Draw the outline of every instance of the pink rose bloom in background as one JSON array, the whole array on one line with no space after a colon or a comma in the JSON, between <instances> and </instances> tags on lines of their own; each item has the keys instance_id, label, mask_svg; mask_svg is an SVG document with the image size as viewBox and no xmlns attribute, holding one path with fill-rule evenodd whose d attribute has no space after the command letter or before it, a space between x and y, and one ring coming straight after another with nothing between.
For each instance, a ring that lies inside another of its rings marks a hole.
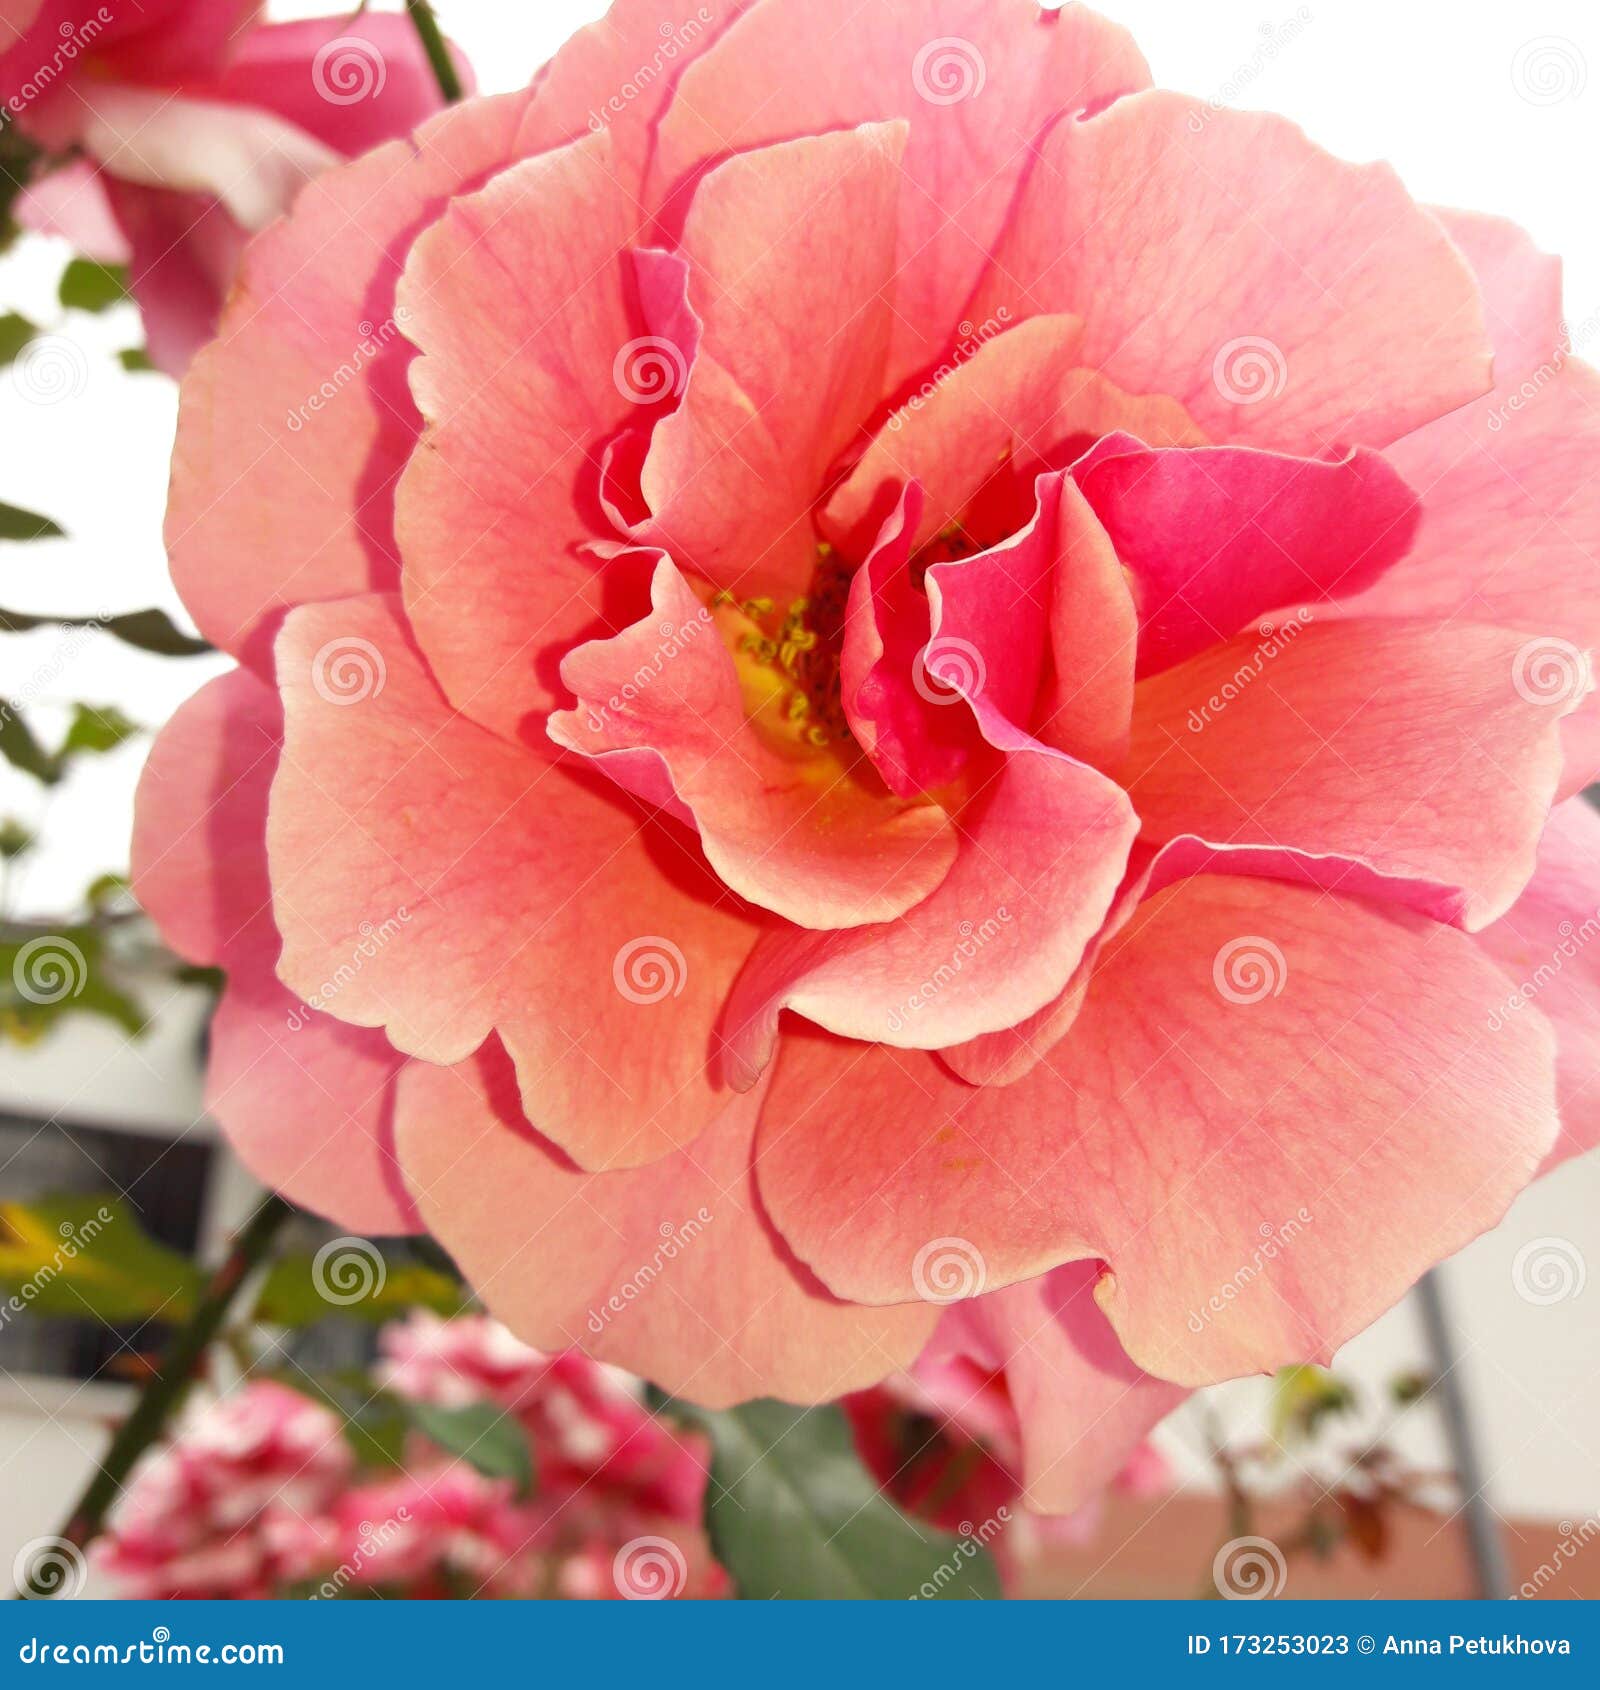
<instances>
[{"instance_id":1,"label":"pink rose bloom in background","mask_svg":"<svg viewBox=\"0 0 1600 1690\"><path fill-rule=\"evenodd\" d=\"M63 235L83 254L107 263L127 263L154 362L177 375L211 334L246 241L286 210L303 183L334 164L411 129L442 104L433 74L406 17L371 13L262 26L260 0L0 0L0 98L16 125L53 160L17 206L23 224Z\"/></svg>"},{"instance_id":2,"label":"pink rose bloom in background","mask_svg":"<svg viewBox=\"0 0 1600 1690\"><path fill-rule=\"evenodd\" d=\"M106 1535L94 1548L97 1561L130 1599L265 1598L312 1574L328 1556L333 1537L321 1523L327 1507L350 1481L355 1464L337 1416L293 1390L271 1381L257 1381L184 1417L172 1440L138 1469Z\"/></svg>"},{"instance_id":3,"label":"pink rose bloom in background","mask_svg":"<svg viewBox=\"0 0 1600 1690\"><path fill-rule=\"evenodd\" d=\"M519 94L469 102L314 182L246 254L236 295L184 386L167 537L176 581L201 631L241 663L178 712L144 774L134 852L138 892L176 949L229 975L212 1036L209 1105L258 1176L350 1230L435 1233L500 1320L540 1350L582 1349L700 1403L830 1400L954 1351L1003 1386L1026 1508L1069 1514L1099 1493L1191 1387L1328 1355L1503 1212L1536 1172L1594 1143L1596 964L1585 954L1532 1000L1517 976L1599 901L1600 821L1574 797L1600 761L1588 652L1600 628L1596 378L1565 347L1557 265L1499 219L1417 206L1385 166L1341 163L1287 122L1157 91L1127 34L1076 4L1047 13L1025 0L752 0L662 43L657 6L620 0ZM402 327L324 403L316 398L382 321Z\"/></svg>"}]
</instances>

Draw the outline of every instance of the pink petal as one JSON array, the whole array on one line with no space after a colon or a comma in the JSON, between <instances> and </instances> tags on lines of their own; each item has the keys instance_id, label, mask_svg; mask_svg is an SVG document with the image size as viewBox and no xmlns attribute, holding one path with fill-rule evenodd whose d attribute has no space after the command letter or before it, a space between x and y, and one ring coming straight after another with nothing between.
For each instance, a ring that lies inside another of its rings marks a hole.
<instances>
[{"instance_id":1,"label":"pink petal","mask_svg":"<svg viewBox=\"0 0 1600 1690\"><path fill-rule=\"evenodd\" d=\"M642 476L642 494L653 516L638 532L719 585L791 596L808 591L817 558L811 510L831 466L880 398L890 332L896 210L905 127L901 123L809 138L734 157L709 174L696 193L679 249L689 268L689 303L700 324L699 342L680 407L656 426Z\"/></svg>"},{"instance_id":2,"label":"pink petal","mask_svg":"<svg viewBox=\"0 0 1600 1690\"><path fill-rule=\"evenodd\" d=\"M286 606L394 586L399 577L392 522L393 483L415 443L419 424L405 384L411 349L394 318L393 287L416 231L439 215L448 195L513 154L524 96L454 106L425 128L417 146L398 140L320 178L299 197L292 214L249 248L217 341L198 358L183 388L166 534L174 580L205 637L265 671L274 630Z\"/></svg>"},{"instance_id":3,"label":"pink petal","mask_svg":"<svg viewBox=\"0 0 1600 1690\"><path fill-rule=\"evenodd\" d=\"M1331 443L1382 445L1488 390L1490 365L1481 309L1469 269L1433 218L1412 203L1387 165L1346 165L1313 146L1296 127L1277 116L1202 108L1180 95L1157 91L1131 95L1083 122L1058 122L1044 143L968 316L979 318L1005 304L1016 317L1070 311L1085 322L1083 359L1130 393L1174 397L1210 437L1312 455Z\"/></svg>"},{"instance_id":4,"label":"pink petal","mask_svg":"<svg viewBox=\"0 0 1600 1690\"><path fill-rule=\"evenodd\" d=\"M1595 560L1600 554L1600 493L1590 469L1600 444L1600 375L1576 359L1560 311L1560 267L1509 222L1459 213L1443 213L1445 225L1477 269L1496 345L1496 387L1488 397L1397 442L1392 461L1423 498L1423 521L1411 554L1341 613L1359 616L1409 616L1483 622L1520 630L1528 638L1522 664L1544 696L1585 690L1589 652L1600 644L1600 598L1594 591ZM1600 700L1591 697L1562 724L1567 756L1563 796L1600 775Z\"/></svg>"},{"instance_id":5,"label":"pink petal","mask_svg":"<svg viewBox=\"0 0 1600 1690\"><path fill-rule=\"evenodd\" d=\"M750 11L685 76L663 120L651 177L656 198L724 156L804 135L896 118L910 120L910 136L903 167L907 186L890 218L898 218L896 315L890 373L893 382L930 361L950 339L1042 130L1056 113L1092 110L1149 80L1146 64L1125 32L1080 5L1044 12L1031 0L900 0L896 5L862 7L857 0L768 0Z\"/></svg>"},{"instance_id":6,"label":"pink petal","mask_svg":"<svg viewBox=\"0 0 1600 1690\"><path fill-rule=\"evenodd\" d=\"M129 261L128 243L107 200L104 173L84 158L41 175L20 195L13 212L20 227L65 238L76 253L107 265L124 264Z\"/></svg>"},{"instance_id":7,"label":"pink petal","mask_svg":"<svg viewBox=\"0 0 1600 1690\"><path fill-rule=\"evenodd\" d=\"M413 1063L401 1080L398 1133L408 1179L423 1214L491 1310L525 1340L543 1349L581 1348L699 1403L717 1407L760 1395L819 1402L875 1381L910 1360L932 1329L934 1312L924 1308L866 1309L834 1300L791 1258L760 1210L748 1164L759 1093L726 1112L691 1146L641 1171L584 1174L522 1120L509 1062L493 1043L472 1060L447 1070Z\"/></svg>"},{"instance_id":8,"label":"pink petal","mask_svg":"<svg viewBox=\"0 0 1600 1690\"><path fill-rule=\"evenodd\" d=\"M267 797L282 738L279 704L272 691L242 669L211 682L182 707L159 736L141 778L132 853L134 889L170 944L193 962L225 968L229 981L212 1024L206 1104L247 1166L266 1184L340 1225L366 1232L397 1233L416 1230L419 1223L398 1177L392 1142L392 1082L402 1060L379 1033L350 1028L296 999L274 977L279 941L272 917L265 844Z\"/></svg>"},{"instance_id":9,"label":"pink petal","mask_svg":"<svg viewBox=\"0 0 1600 1690\"><path fill-rule=\"evenodd\" d=\"M1508 1025L1531 1014L1546 1016L1555 1028L1558 1047L1558 1090L1563 1130L1548 1166L1600 1145L1600 943L1600 817L1586 801L1574 798L1554 809L1540 844L1538 866L1531 882L1506 916L1483 931L1479 942L1503 965L1511 986L1493 1007L1485 1023L1490 1034L1499 1037Z\"/></svg>"},{"instance_id":10,"label":"pink petal","mask_svg":"<svg viewBox=\"0 0 1600 1690\"><path fill-rule=\"evenodd\" d=\"M562 665L562 680L579 698L578 708L553 715L548 730L557 743L592 758L630 789L693 820L708 860L727 885L742 896L808 928L837 928L893 919L926 896L944 877L957 851L948 818L936 803L899 801L837 754L794 749L787 754L748 718L738 674L713 617L669 559L662 556L654 571L650 613L623 634L572 651Z\"/></svg>"},{"instance_id":11,"label":"pink petal","mask_svg":"<svg viewBox=\"0 0 1600 1690\"><path fill-rule=\"evenodd\" d=\"M1118 777L1132 797L1150 843L1192 833L1217 846L1290 847L1304 858L1334 858L1326 884L1339 885L1348 860L1395 884L1395 895L1474 931L1505 913L1533 871L1537 842L1561 772L1559 719L1578 702L1572 695L1545 703L1517 679L1520 635L1463 624L1443 628L1431 622L1348 621L1319 626L1293 617L1265 639L1248 633L1143 682L1138 689L1131 752ZM1346 890L1375 891L1367 881Z\"/></svg>"},{"instance_id":12,"label":"pink petal","mask_svg":"<svg viewBox=\"0 0 1600 1690\"><path fill-rule=\"evenodd\" d=\"M498 1030L517 1065L530 1111L547 1134L584 1165L631 1165L655 1159L696 1136L729 1101L708 1072L713 1024L756 928L717 897L716 883L665 834L642 825L632 806L451 713L416 654L394 601L373 597L302 608L288 618L277 648L287 744L274 786L268 840L283 947L280 976L304 996L333 976L343 982L330 1010L356 1026L383 1026L398 1049L435 1063L458 1063ZM392 921L400 930L352 969L365 933Z\"/></svg>"},{"instance_id":13,"label":"pink petal","mask_svg":"<svg viewBox=\"0 0 1600 1690\"><path fill-rule=\"evenodd\" d=\"M1098 458L1077 480L1133 582L1140 615L1138 675L1151 675L1232 636L1263 613L1286 604L1316 604L1367 587L1405 553L1417 528L1418 500L1379 455L1361 448L1336 461L1296 458L1244 448L1144 449L1131 442L1132 449Z\"/></svg>"},{"instance_id":14,"label":"pink petal","mask_svg":"<svg viewBox=\"0 0 1600 1690\"><path fill-rule=\"evenodd\" d=\"M1135 1363L1158 1376L1192 1385L1325 1355L1391 1305L1423 1270L1495 1223L1544 1158L1556 1134L1553 1038L1536 1015L1485 1041L1481 1019L1505 987L1473 941L1452 929L1288 885L1205 875L1148 900L1098 966L1081 1015L1046 1063L1011 1088L967 1088L928 1059L796 1033L784 1041L763 1114L757 1164L763 1201L785 1239L837 1294L875 1303L999 1289L1079 1258L1110 1264L1096 1294ZM934 1271L939 1261L965 1263L959 1286Z\"/></svg>"}]
</instances>

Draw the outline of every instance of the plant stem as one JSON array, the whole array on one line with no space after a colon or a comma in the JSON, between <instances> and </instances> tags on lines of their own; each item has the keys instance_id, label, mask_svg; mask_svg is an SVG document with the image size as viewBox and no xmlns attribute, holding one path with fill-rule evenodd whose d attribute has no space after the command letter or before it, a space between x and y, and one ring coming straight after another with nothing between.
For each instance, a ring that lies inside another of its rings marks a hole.
<instances>
[{"instance_id":1,"label":"plant stem","mask_svg":"<svg viewBox=\"0 0 1600 1690\"><path fill-rule=\"evenodd\" d=\"M406 0L406 11L423 47L443 98L448 103L455 103L462 98L463 88L455 65L439 28L430 0Z\"/></svg>"},{"instance_id":2,"label":"plant stem","mask_svg":"<svg viewBox=\"0 0 1600 1690\"><path fill-rule=\"evenodd\" d=\"M215 1338L239 1289L265 1258L274 1237L293 1210L276 1195L267 1197L234 1239L228 1253L204 1287L189 1319L176 1333L134 1407L118 1429L96 1473L90 1479L57 1536L63 1542L82 1550L101 1534L108 1513L137 1460L160 1435L187 1388L204 1353ZM30 1578L27 1588L17 1595L44 1596L53 1592Z\"/></svg>"}]
</instances>

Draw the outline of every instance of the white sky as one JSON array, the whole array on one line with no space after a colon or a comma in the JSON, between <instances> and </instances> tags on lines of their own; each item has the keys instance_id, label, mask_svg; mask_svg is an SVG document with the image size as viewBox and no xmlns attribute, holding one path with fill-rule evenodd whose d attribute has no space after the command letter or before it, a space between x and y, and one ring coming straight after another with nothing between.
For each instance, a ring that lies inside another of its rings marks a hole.
<instances>
[{"instance_id":1,"label":"white sky","mask_svg":"<svg viewBox=\"0 0 1600 1690\"><path fill-rule=\"evenodd\" d=\"M1104 0L1099 9L1133 29L1162 84L1208 98L1247 80L1232 104L1282 110L1332 151L1356 159L1387 157L1419 198L1509 214L1568 261L1567 317L1576 327L1600 312L1600 236L1592 174L1600 149L1600 9L1590 0L1317 0L1303 8L1284 0ZM66 542L0 547L0 604L12 609L89 612L177 605L167 580L159 534L176 394L164 377L123 375L112 354L140 339L136 316L128 309L70 325L89 372L83 391L51 408L23 401L0 375L0 498L51 514L70 531ZM0 811L35 826L47 846L10 890L12 913L64 913L95 874L125 867L132 792L145 747L139 743L86 765L52 794L0 765ZM116 705L153 726L222 663L148 658L99 635L78 643L72 661L56 673L59 635L0 636L0 693L36 699L31 716L51 735L65 722L49 708L75 700ZM520 86L571 30L603 12L604 0L437 0L443 24L473 59L485 91ZM20 310L46 326L55 322L54 286L66 252L55 242L31 239L0 263L0 310ZM1297 14L1308 18L1297 38L1270 58L1260 51ZM328 1L283 0L273 12L287 18L333 11ZM680 21L696 10L690 0L663 0L663 20Z\"/></svg>"}]
</instances>

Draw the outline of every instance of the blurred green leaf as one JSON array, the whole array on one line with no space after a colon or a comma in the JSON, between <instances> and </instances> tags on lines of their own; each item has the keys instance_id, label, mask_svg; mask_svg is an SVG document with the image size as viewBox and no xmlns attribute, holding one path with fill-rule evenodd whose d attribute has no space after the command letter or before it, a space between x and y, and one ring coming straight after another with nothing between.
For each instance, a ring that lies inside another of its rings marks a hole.
<instances>
[{"instance_id":1,"label":"blurred green leaf","mask_svg":"<svg viewBox=\"0 0 1600 1690\"><path fill-rule=\"evenodd\" d=\"M881 1493L858 1459L844 1415L835 1405L806 1410L773 1401L758 1401L714 1414L674 1402L670 1409L710 1433L714 1451L706 1517L714 1553L734 1577L741 1597L799 1599L998 1598L998 1574L984 1544L1004 1526L1000 1519L975 1523L972 1535L951 1535L907 1518Z\"/></svg>"},{"instance_id":2,"label":"blurred green leaf","mask_svg":"<svg viewBox=\"0 0 1600 1690\"><path fill-rule=\"evenodd\" d=\"M383 1260L371 1246L371 1271L351 1280L348 1286L336 1280L337 1300L327 1296L321 1286L331 1282L327 1272L318 1269L313 1254L286 1255L274 1262L264 1283L253 1315L258 1321L300 1329L335 1315L373 1324L385 1322L415 1307L426 1307L446 1316L461 1312L466 1297L462 1287L445 1276L419 1264L393 1264ZM346 1297L346 1291L356 1291L370 1281L366 1294Z\"/></svg>"},{"instance_id":3,"label":"blurred green leaf","mask_svg":"<svg viewBox=\"0 0 1600 1690\"><path fill-rule=\"evenodd\" d=\"M375 1388L369 1375L358 1369L346 1369L333 1374L312 1376L295 1369L273 1375L282 1383L321 1403L342 1419L345 1438L363 1466L393 1468L403 1465L405 1440L411 1424L406 1404L383 1389Z\"/></svg>"},{"instance_id":4,"label":"blurred green leaf","mask_svg":"<svg viewBox=\"0 0 1600 1690\"><path fill-rule=\"evenodd\" d=\"M162 610L152 609L102 618L55 616L0 610L0 632L26 632L49 626L76 628L102 628L125 643L154 654L168 656L191 656L212 652L215 648L205 641L182 633Z\"/></svg>"},{"instance_id":5,"label":"blurred green leaf","mask_svg":"<svg viewBox=\"0 0 1600 1690\"><path fill-rule=\"evenodd\" d=\"M86 889L85 899L90 909L98 913L131 900L131 891L126 876L113 873L105 873L95 878Z\"/></svg>"},{"instance_id":6,"label":"blurred green leaf","mask_svg":"<svg viewBox=\"0 0 1600 1690\"><path fill-rule=\"evenodd\" d=\"M64 530L52 519L0 501L0 540L25 542L64 536Z\"/></svg>"},{"instance_id":7,"label":"blurred green leaf","mask_svg":"<svg viewBox=\"0 0 1600 1690\"><path fill-rule=\"evenodd\" d=\"M64 307L97 314L128 297L126 268L121 266L109 266L82 257L71 260L63 273L57 296Z\"/></svg>"},{"instance_id":8,"label":"blurred green leaf","mask_svg":"<svg viewBox=\"0 0 1600 1690\"><path fill-rule=\"evenodd\" d=\"M0 316L0 367L9 366L37 332L36 326L18 313L12 312Z\"/></svg>"},{"instance_id":9,"label":"blurred green leaf","mask_svg":"<svg viewBox=\"0 0 1600 1690\"><path fill-rule=\"evenodd\" d=\"M13 766L50 786L61 779L62 770L56 758L41 745L13 703L0 701L0 755Z\"/></svg>"},{"instance_id":10,"label":"blurred green leaf","mask_svg":"<svg viewBox=\"0 0 1600 1690\"><path fill-rule=\"evenodd\" d=\"M1269 1417L1273 1439L1282 1446L1312 1440L1327 1420L1352 1412L1356 1406L1356 1395L1349 1385L1327 1370L1309 1365L1282 1368L1275 1376Z\"/></svg>"},{"instance_id":11,"label":"blurred green leaf","mask_svg":"<svg viewBox=\"0 0 1600 1690\"><path fill-rule=\"evenodd\" d=\"M87 1014L110 1020L131 1036L142 1032L146 1020L139 1005L115 984L106 973L102 935L90 925L75 925L56 932L6 936L0 940L0 1036L25 1044L35 1042L69 1015Z\"/></svg>"},{"instance_id":12,"label":"blurred green leaf","mask_svg":"<svg viewBox=\"0 0 1600 1690\"><path fill-rule=\"evenodd\" d=\"M489 1478L513 1480L518 1498L526 1498L533 1490L534 1476L532 1453L527 1432L514 1415L489 1401L451 1408L408 1400L406 1408L415 1427L448 1454L461 1460Z\"/></svg>"},{"instance_id":13,"label":"blurred green leaf","mask_svg":"<svg viewBox=\"0 0 1600 1690\"><path fill-rule=\"evenodd\" d=\"M155 371L156 367L153 363L147 350L141 347L120 350L117 355L121 368L130 373L145 373Z\"/></svg>"},{"instance_id":14,"label":"blurred green leaf","mask_svg":"<svg viewBox=\"0 0 1600 1690\"><path fill-rule=\"evenodd\" d=\"M109 1322L136 1321L155 1315L172 1323L187 1317L201 1282L201 1274L187 1258L147 1237L125 1201L116 1196L71 1194L23 1202L0 1202L0 1288L9 1296L12 1313L22 1308L43 1315L83 1317L91 1314Z\"/></svg>"},{"instance_id":15,"label":"blurred green leaf","mask_svg":"<svg viewBox=\"0 0 1600 1690\"><path fill-rule=\"evenodd\" d=\"M35 836L27 826L15 818L0 819L0 859L14 861L27 853L36 842Z\"/></svg>"},{"instance_id":16,"label":"blurred green leaf","mask_svg":"<svg viewBox=\"0 0 1600 1690\"><path fill-rule=\"evenodd\" d=\"M63 762L76 754L103 754L118 747L141 730L116 706L91 706L80 703L74 706L74 716L57 757Z\"/></svg>"}]
</instances>

